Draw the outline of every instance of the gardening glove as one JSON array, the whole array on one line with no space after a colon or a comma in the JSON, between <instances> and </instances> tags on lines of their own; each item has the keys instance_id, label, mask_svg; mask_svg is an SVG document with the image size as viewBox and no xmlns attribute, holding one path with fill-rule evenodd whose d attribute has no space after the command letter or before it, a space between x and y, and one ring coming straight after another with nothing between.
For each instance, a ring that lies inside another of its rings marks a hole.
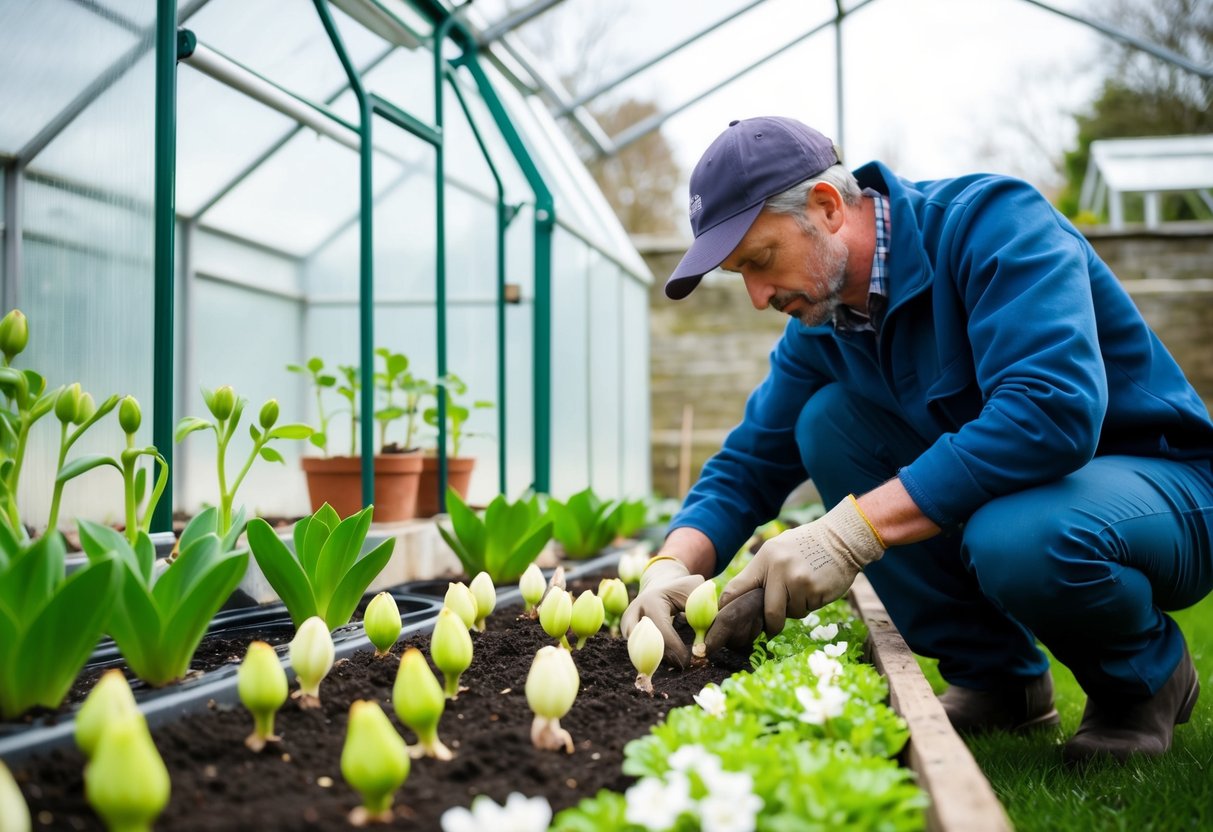
<instances>
[{"instance_id":1,"label":"gardening glove","mask_svg":"<svg viewBox=\"0 0 1213 832\"><path fill-rule=\"evenodd\" d=\"M729 605L756 588L762 588L765 632L772 637L783 629L787 617L800 618L842 596L850 587L857 573L884 554L886 547L875 529L860 510L854 496L850 495L820 519L787 531L767 541L737 576L726 585L719 602L721 611L707 637L708 645L733 643L738 629L756 630L754 622L740 615L723 615ZM758 606L752 605L755 618Z\"/></svg>"},{"instance_id":2,"label":"gardening glove","mask_svg":"<svg viewBox=\"0 0 1213 832\"><path fill-rule=\"evenodd\" d=\"M690 662L690 650L673 628L673 617L684 609L688 595L706 579L702 575L692 574L681 561L670 556L658 555L651 559L641 575L639 593L625 611L621 620L621 632L626 639L643 616L648 616L662 634L665 644L665 658L681 668L687 667Z\"/></svg>"}]
</instances>

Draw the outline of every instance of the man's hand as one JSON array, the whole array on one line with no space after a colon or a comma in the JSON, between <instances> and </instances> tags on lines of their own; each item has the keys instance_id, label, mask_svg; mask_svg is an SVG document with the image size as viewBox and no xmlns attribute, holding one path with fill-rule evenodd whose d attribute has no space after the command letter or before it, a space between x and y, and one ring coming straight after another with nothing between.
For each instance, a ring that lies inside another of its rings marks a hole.
<instances>
[{"instance_id":1,"label":"man's hand","mask_svg":"<svg viewBox=\"0 0 1213 832\"><path fill-rule=\"evenodd\" d=\"M665 657L683 669L690 663L690 650L674 630L672 621L675 614L683 610L689 594L706 579L701 575L692 574L682 562L672 557L663 557L651 561L642 574L639 593L624 613L620 623L623 636L627 638L643 616L648 616L658 628L665 642Z\"/></svg>"},{"instance_id":2,"label":"man's hand","mask_svg":"<svg viewBox=\"0 0 1213 832\"><path fill-rule=\"evenodd\" d=\"M720 599L721 612L708 635L709 646L735 643L733 631L743 629L757 633L756 622L742 615L723 615L729 604L752 590L762 588L765 631L772 636L782 631L787 616L799 618L841 597L850 587L856 575L866 565L880 558L886 549L884 543L850 496L820 519L785 532L766 542L754 557L725 588ZM756 604L750 604L756 617L758 610Z\"/></svg>"}]
</instances>

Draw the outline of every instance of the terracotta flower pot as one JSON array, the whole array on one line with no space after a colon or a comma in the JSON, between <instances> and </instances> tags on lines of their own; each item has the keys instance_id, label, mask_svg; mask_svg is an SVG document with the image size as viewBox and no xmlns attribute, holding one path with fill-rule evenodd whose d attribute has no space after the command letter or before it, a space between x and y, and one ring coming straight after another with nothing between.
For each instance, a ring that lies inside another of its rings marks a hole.
<instances>
[{"instance_id":1,"label":"terracotta flower pot","mask_svg":"<svg viewBox=\"0 0 1213 832\"><path fill-rule=\"evenodd\" d=\"M422 455L415 454L382 454L375 457L374 505L373 520L377 522L397 522L417 517L417 499L422 467ZM361 459L356 457L302 457L302 464L306 475L313 512L328 502L343 519L361 510Z\"/></svg>"},{"instance_id":2,"label":"terracotta flower pot","mask_svg":"<svg viewBox=\"0 0 1213 832\"><path fill-rule=\"evenodd\" d=\"M421 475L417 505L417 517L429 517L438 513L438 461L436 457L425 456ZM448 485L454 489L466 501L471 476L475 463L475 457L447 457Z\"/></svg>"}]
</instances>

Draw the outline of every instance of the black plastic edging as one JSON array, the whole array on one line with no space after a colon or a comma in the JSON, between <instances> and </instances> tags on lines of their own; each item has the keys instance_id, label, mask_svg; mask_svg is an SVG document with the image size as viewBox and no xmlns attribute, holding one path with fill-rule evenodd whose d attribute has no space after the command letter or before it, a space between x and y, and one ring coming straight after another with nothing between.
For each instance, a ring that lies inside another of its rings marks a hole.
<instances>
[{"instance_id":1,"label":"black plastic edging","mask_svg":"<svg viewBox=\"0 0 1213 832\"><path fill-rule=\"evenodd\" d=\"M231 704L239 702L236 681L236 663L209 672L195 682L185 681L137 704L153 729L190 713L205 710L213 704ZM32 727L19 733L0 738L0 759L10 765L32 756L74 744L74 713L63 717L54 725ZM345 658L359 650L373 647L359 625L348 625L357 629L345 634L339 629L335 635L335 661ZM566 579L575 580L584 575L599 571L618 562L622 550L613 549L602 555L566 568ZM432 616L402 627L401 638L431 631L437 616L437 608ZM507 604L521 600L521 591L516 586L498 594L498 604ZM295 680L288 657L282 655L282 662L290 681ZM408 584L400 586L403 592Z\"/></svg>"}]
</instances>

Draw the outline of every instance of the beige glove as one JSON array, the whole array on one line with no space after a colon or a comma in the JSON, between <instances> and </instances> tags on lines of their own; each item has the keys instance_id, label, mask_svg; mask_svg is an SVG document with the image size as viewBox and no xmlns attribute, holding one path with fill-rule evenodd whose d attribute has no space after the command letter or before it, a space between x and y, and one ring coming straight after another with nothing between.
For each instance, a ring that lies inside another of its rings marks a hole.
<instances>
[{"instance_id":1,"label":"beige glove","mask_svg":"<svg viewBox=\"0 0 1213 832\"><path fill-rule=\"evenodd\" d=\"M649 617L661 633L665 642L665 658L684 669L690 662L690 650L673 629L673 617L684 609L689 594L706 580L702 575L692 574L681 561L669 556L658 555L649 561L641 576L639 593L625 611L621 620L621 632L626 639L643 616Z\"/></svg>"},{"instance_id":2,"label":"beige glove","mask_svg":"<svg viewBox=\"0 0 1213 832\"><path fill-rule=\"evenodd\" d=\"M709 644L724 644L736 641L726 630L749 626L737 616L723 616L724 611L733 600L758 587L764 588L763 610L767 635L775 635L783 629L787 617L801 617L837 599L847 592L859 571L882 556L886 547L851 495L818 520L787 531L766 542L754 557L725 588L720 599L721 612L708 635Z\"/></svg>"}]
</instances>

